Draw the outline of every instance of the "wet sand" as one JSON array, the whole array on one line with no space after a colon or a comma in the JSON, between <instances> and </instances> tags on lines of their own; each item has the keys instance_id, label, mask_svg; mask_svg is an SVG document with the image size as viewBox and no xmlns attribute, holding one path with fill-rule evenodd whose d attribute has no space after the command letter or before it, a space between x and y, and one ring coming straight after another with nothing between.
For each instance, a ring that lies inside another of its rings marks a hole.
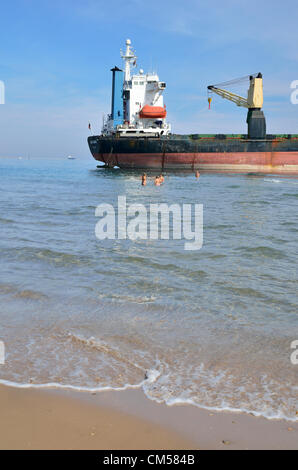
<instances>
[{"instance_id":1,"label":"wet sand","mask_svg":"<svg viewBox=\"0 0 298 470\"><path fill-rule=\"evenodd\" d=\"M65 391L48 391L32 389L20 389L0 386L0 415L1 419L0 436L0 449L157 449L194 448L194 444L187 439L167 428L102 404L98 401L94 395L90 395L88 400L85 393L76 393Z\"/></svg>"},{"instance_id":2,"label":"wet sand","mask_svg":"<svg viewBox=\"0 0 298 470\"><path fill-rule=\"evenodd\" d=\"M212 412L187 405L169 407L149 401L140 390L132 390L117 392L99 392L95 394L62 390L22 389L0 386L0 449L7 449L179 449L298 449L298 422L293 423L282 420L269 420L240 413L220 412Z\"/></svg>"}]
</instances>

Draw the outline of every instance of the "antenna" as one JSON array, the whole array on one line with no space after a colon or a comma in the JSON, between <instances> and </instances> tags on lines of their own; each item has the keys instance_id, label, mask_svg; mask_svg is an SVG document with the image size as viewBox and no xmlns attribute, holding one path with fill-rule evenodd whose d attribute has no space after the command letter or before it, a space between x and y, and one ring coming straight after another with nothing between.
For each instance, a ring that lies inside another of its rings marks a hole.
<instances>
[{"instance_id":1,"label":"antenna","mask_svg":"<svg viewBox=\"0 0 298 470\"><path fill-rule=\"evenodd\" d=\"M120 49L121 56L125 62L125 76L124 81L129 81L131 77L130 70L131 65L136 68L136 63L137 57L134 51L131 46L131 40L127 38L126 43L126 48L125 55Z\"/></svg>"}]
</instances>

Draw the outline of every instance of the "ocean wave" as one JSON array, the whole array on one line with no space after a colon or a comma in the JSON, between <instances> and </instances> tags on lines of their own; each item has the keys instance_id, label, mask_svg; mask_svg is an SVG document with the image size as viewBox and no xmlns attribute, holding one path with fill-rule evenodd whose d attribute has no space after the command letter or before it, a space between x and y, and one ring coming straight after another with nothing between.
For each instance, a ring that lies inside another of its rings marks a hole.
<instances>
[{"instance_id":1,"label":"ocean wave","mask_svg":"<svg viewBox=\"0 0 298 470\"><path fill-rule=\"evenodd\" d=\"M193 397L187 397L184 392L180 395L172 396L172 393L158 396L157 394L151 393L152 385L155 391L158 387L157 381L161 376L161 372L156 369L151 369L146 371L144 379L137 383L127 383L122 386L103 386L89 387L81 385L64 384L56 382L35 383L27 382L17 382L9 380L0 379L0 385L21 389L60 390L69 390L79 392L100 393L110 391L122 391L139 389L143 391L146 397L150 400L160 404L163 403L169 407L174 406L185 405L194 406L200 409L204 409L213 412L220 412L243 413L272 420L284 420L297 423L298 419L297 416L292 416L286 412L280 409L275 409L265 404L260 410L243 406L233 406L228 404L226 398L222 399L220 404L216 405L209 405L199 401Z\"/></svg>"},{"instance_id":2,"label":"ocean wave","mask_svg":"<svg viewBox=\"0 0 298 470\"><path fill-rule=\"evenodd\" d=\"M298 198L298 193L284 193L283 196L285 197L294 198Z\"/></svg>"},{"instance_id":3,"label":"ocean wave","mask_svg":"<svg viewBox=\"0 0 298 470\"><path fill-rule=\"evenodd\" d=\"M120 363L124 363L131 367L144 371L143 367L140 366L126 357L118 348L114 346L114 347L107 343L94 337L86 338L80 335L72 333L69 333L65 335L66 340L67 339L89 348L94 349L99 352L103 353L108 356L112 357Z\"/></svg>"},{"instance_id":4,"label":"ocean wave","mask_svg":"<svg viewBox=\"0 0 298 470\"><path fill-rule=\"evenodd\" d=\"M140 296L126 295L114 293L109 293L105 294L98 294L98 298L103 299L101 298L106 298L112 301L113 302L117 302L122 303L120 302L128 303L126 302L133 303L141 304L148 303L153 303L157 300L157 296Z\"/></svg>"},{"instance_id":5,"label":"ocean wave","mask_svg":"<svg viewBox=\"0 0 298 470\"><path fill-rule=\"evenodd\" d=\"M239 287L227 285L226 281L225 283L222 283L225 289L229 290L234 293L237 294L242 297L243 296L248 297L251 299L258 299L256 298L263 299L269 299L269 296L263 293L258 290L248 287Z\"/></svg>"},{"instance_id":6,"label":"ocean wave","mask_svg":"<svg viewBox=\"0 0 298 470\"><path fill-rule=\"evenodd\" d=\"M297 393L298 387L294 387L291 396L283 397L280 393L278 403L275 398L278 394L278 391L283 388L283 384L280 384L265 375L259 378L259 381L254 382L251 377L247 377L242 385L243 380L236 380L237 386L235 387L235 377L226 371L220 371L215 372L201 364L192 371L197 373L198 389L194 387L192 382L187 387L187 380L177 377L173 380L173 373L168 370L161 370L160 376L155 379L153 386L148 383L144 383L143 388L145 395L150 399L160 403L164 403L169 406L180 405L191 405L200 408L219 412L224 411L246 413L256 416L260 416L270 419L283 419L293 422L298 422L297 411L293 398Z\"/></svg>"},{"instance_id":7,"label":"ocean wave","mask_svg":"<svg viewBox=\"0 0 298 470\"><path fill-rule=\"evenodd\" d=\"M61 265L65 266L70 265L90 265L91 261L89 257L70 253L68 252L62 252L51 249L45 248L43 249L25 246L20 247L11 247L5 250L5 256L10 257L17 258L23 261L34 261L39 260L46 263Z\"/></svg>"},{"instance_id":8,"label":"ocean wave","mask_svg":"<svg viewBox=\"0 0 298 470\"><path fill-rule=\"evenodd\" d=\"M259 256L260 255L264 256L262 257L277 259L287 258L287 255L281 250L274 248L266 246L262 246L248 247L243 246L241 247L235 248L235 251L239 251L243 253Z\"/></svg>"},{"instance_id":9,"label":"ocean wave","mask_svg":"<svg viewBox=\"0 0 298 470\"><path fill-rule=\"evenodd\" d=\"M28 289L21 289L17 286L10 284L0 284L0 294L13 294L14 297L18 299L42 300L44 300L48 298L49 297L45 294L39 291Z\"/></svg>"},{"instance_id":10,"label":"ocean wave","mask_svg":"<svg viewBox=\"0 0 298 470\"><path fill-rule=\"evenodd\" d=\"M131 389L140 389L146 384L153 384L157 379L161 375L159 371L154 369L150 369L145 372L144 379L138 383L132 384L127 383L122 386L118 387L112 386L103 386L91 387L68 384L64 384L56 382L39 383L25 382L16 382L8 380L0 379L0 384L11 387L22 389L55 389L70 390L86 392L92 392L115 391L123 391Z\"/></svg>"},{"instance_id":11,"label":"ocean wave","mask_svg":"<svg viewBox=\"0 0 298 470\"><path fill-rule=\"evenodd\" d=\"M0 223L3 224L10 224L15 222L15 221L11 219L1 218L0 216Z\"/></svg>"},{"instance_id":12,"label":"ocean wave","mask_svg":"<svg viewBox=\"0 0 298 470\"><path fill-rule=\"evenodd\" d=\"M35 291L27 289L27 290L18 291L15 295L16 298L24 299L39 300L44 300L48 298L49 297L40 292Z\"/></svg>"},{"instance_id":13,"label":"ocean wave","mask_svg":"<svg viewBox=\"0 0 298 470\"><path fill-rule=\"evenodd\" d=\"M276 183L278 184L283 182L282 180L271 178L265 178L264 181L267 182Z\"/></svg>"}]
</instances>

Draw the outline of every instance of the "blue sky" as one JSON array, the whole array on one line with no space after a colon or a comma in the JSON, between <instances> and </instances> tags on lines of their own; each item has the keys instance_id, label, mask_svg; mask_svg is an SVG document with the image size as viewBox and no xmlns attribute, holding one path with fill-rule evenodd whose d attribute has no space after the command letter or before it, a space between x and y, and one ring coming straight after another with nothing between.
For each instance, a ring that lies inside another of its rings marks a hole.
<instances>
[{"instance_id":1,"label":"blue sky","mask_svg":"<svg viewBox=\"0 0 298 470\"><path fill-rule=\"evenodd\" d=\"M111 80L110 68L115 65L122 66L119 54L120 47L124 48L125 38L130 38L138 56L138 66L147 71L154 69L167 84L165 95L168 117L176 133L189 133L246 132L246 110L215 96L209 112L205 86L261 71L264 76L265 111L268 133L285 132L298 133L298 106L290 103L290 83L298 78L298 3L293 0L278 1L232 0L219 1L191 0L180 1L102 0L13 0L1 3L0 54L0 80L4 81L6 89L6 105L0 105L0 156L22 155L56 157L70 154L90 158L86 142L89 120L95 133L99 133L103 113L109 112ZM245 89L234 90L246 94Z\"/></svg>"}]
</instances>

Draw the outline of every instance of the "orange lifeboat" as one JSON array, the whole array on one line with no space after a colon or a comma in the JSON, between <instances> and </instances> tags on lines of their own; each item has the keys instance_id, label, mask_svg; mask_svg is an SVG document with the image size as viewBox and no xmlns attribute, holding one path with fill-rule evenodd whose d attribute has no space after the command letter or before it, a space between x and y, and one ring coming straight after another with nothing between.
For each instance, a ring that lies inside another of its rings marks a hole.
<instances>
[{"instance_id":1,"label":"orange lifeboat","mask_svg":"<svg viewBox=\"0 0 298 470\"><path fill-rule=\"evenodd\" d=\"M159 106L155 106L145 105L141 110L139 115L141 119L142 118L152 119L159 118L165 118L167 113L165 108Z\"/></svg>"}]
</instances>

